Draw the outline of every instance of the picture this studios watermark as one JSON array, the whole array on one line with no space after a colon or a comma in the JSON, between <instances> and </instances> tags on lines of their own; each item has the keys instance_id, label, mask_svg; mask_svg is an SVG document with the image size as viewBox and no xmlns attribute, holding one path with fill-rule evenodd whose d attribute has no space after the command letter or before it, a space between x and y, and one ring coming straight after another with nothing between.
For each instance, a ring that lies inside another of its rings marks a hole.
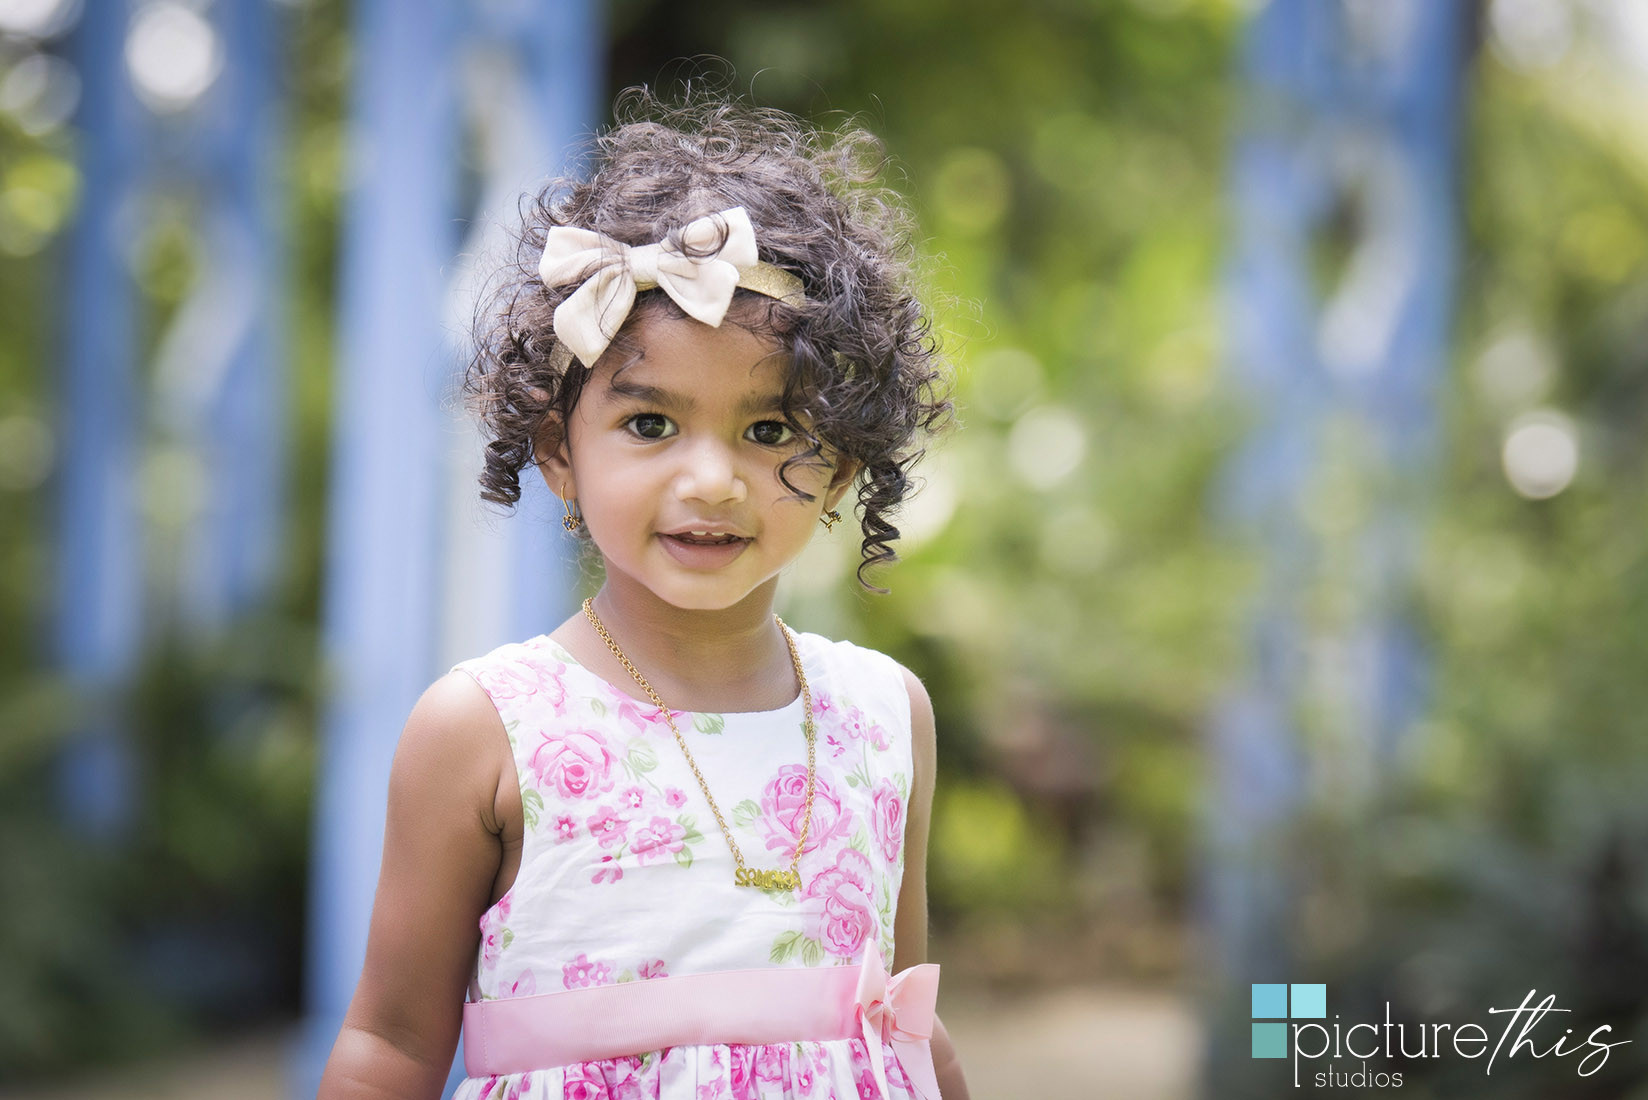
<instances>
[{"instance_id":1,"label":"picture this studios watermark","mask_svg":"<svg viewBox=\"0 0 1648 1100\"><path fill-rule=\"evenodd\" d=\"M1388 1000L1382 1022L1348 1022L1328 1013L1325 984L1253 984L1252 989L1252 1057L1256 1059L1292 1059L1293 1087L1399 1088L1403 1083L1402 1071L1392 1068L1397 1059L1444 1058L1485 1059L1483 1072L1490 1077L1498 1060L1522 1057L1574 1059L1574 1071L1584 1078L1601 1071L1613 1047L1626 1045L1630 1040L1607 1041L1612 1025L1601 1024L1580 1038L1573 1027L1563 1027L1565 1008L1557 1007L1554 993L1536 1001L1538 990L1530 990L1516 1008L1489 1007L1489 1023L1394 1022ZM1494 1041L1491 1036L1500 1016L1508 1016Z\"/></svg>"}]
</instances>

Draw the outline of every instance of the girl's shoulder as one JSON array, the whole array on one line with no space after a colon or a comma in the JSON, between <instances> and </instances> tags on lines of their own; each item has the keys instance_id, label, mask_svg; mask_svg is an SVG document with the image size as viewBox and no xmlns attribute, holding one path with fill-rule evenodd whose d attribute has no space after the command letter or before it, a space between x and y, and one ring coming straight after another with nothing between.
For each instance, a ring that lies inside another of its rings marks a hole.
<instances>
[{"instance_id":1,"label":"girl's shoulder","mask_svg":"<svg viewBox=\"0 0 1648 1100\"><path fill-rule=\"evenodd\" d=\"M904 724L909 723L913 692L919 689L919 683L912 689L915 678L901 663L883 652L846 640L836 640L809 632L797 632L798 639L802 645L804 659L820 670L831 684L857 697L869 697L882 702L896 712Z\"/></svg>"}]
</instances>

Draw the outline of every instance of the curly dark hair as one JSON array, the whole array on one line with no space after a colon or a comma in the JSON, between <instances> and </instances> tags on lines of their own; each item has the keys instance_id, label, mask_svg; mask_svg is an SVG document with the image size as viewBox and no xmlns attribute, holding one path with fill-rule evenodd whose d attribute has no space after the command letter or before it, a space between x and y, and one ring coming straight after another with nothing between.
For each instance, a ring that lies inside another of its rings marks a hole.
<instances>
[{"instance_id":1,"label":"curly dark hair","mask_svg":"<svg viewBox=\"0 0 1648 1100\"><path fill-rule=\"evenodd\" d=\"M520 500L519 472L535 462L534 442L555 443L591 371L557 349L552 313L577 287L544 285L537 271L548 228L575 225L635 246L668 238L679 248L681 227L706 214L742 205L755 229L760 259L800 277L807 301L794 306L739 288L727 321L777 340L789 355L781 415L808 446L785 461L779 475L788 489L792 463L817 461L825 450L858 463L857 508L863 537L858 577L865 589L884 592L865 578L867 568L896 560L894 514L912 490L911 470L923 454L924 440L948 425L953 409L946 390L941 352L930 317L917 295L913 222L901 199L876 182L886 164L879 141L855 125L826 134L781 111L751 107L716 94L668 105L643 87L622 93L615 108L618 125L596 136L587 176L555 178L524 202L515 256L478 316L476 350L464 386L489 438L482 475L483 499L511 507ZM661 289L640 291L628 321L654 309L685 316ZM628 322L613 343L623 349Z\"/></svg>"}]
</instances>

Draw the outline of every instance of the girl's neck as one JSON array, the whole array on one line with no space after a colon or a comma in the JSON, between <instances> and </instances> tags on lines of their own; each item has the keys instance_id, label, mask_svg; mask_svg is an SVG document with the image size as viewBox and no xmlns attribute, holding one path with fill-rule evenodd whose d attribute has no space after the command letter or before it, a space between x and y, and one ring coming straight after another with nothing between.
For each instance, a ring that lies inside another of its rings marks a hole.
<instances>
[{"instance_id":1,"label":"girl's neck","mask_svg":"<svg viewBox=\"0 0 1648 1100\"><path fill-rule=\"evenodd\" d=\"M787 645L772 616L776 577L730 608L692 611L665 603L642 586L610 578L593 599L594 611L627 657L669 707L674 710L723 712L778 709L791 701L799 691ZM578 660L621 689L638 697L645 695L580 610L554 633L556 640L569 649Z\"/></svg>"}]
</instances>

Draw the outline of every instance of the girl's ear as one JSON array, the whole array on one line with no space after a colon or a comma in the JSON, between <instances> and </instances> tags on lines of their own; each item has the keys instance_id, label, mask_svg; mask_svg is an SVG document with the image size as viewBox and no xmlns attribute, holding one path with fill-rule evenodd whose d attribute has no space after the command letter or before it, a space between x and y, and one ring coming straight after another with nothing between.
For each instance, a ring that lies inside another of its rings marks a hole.
<instances>
[{"instance_id":1,"label":"girl's ear","mask_svg":"<svg viewBox=\"0 0 1648 1100\"><path fill-rule=\"evenodd\" d=\"M576 499L577 493L576 482L573 472L563 423L557 413L551 412L545 419L534 440L534 456L535 462L549 489L564 500Z\"/></svg>"},{"instance_id":2,"label":"girl's ear","mask_svg":"<svg viewBox=\"0 0 1648 1100\"><path fill-rule=\"evenodd\" d=\"M825 510L834 509L850 487L862 468L861 464L855 460L841 459L824 494L824 506Z\"/></svg>"}]
</instances>

